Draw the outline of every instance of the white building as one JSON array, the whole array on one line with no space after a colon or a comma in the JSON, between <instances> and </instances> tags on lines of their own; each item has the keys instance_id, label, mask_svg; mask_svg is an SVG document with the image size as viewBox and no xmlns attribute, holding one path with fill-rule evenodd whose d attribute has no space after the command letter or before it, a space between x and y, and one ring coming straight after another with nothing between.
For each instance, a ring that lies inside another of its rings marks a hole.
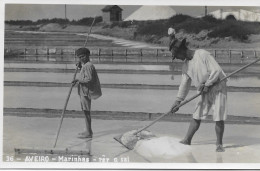
<instances>
[{"instance_id":1,"label":"white building","mask_svg":"<svg viewBox=\"0 0 260 171\"><path fill-rule=\"evenodd\" d=\"M209 15L213 15L215 18L220 19L226 19L227 16L232 15L238 20L242 21L246 21L255 22L255 21L260 22L260 13L256 12L249 11L241 9L237 10L224 11L220 9L209 13Z\"/></svg>"}]
</instances>

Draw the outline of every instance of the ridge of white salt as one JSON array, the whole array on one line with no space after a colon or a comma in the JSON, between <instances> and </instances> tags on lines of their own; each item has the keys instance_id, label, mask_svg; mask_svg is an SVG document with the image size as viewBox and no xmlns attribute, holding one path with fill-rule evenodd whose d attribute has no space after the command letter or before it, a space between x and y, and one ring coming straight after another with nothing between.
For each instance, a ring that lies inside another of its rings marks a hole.
<instances>
[{"instance_id":1,"label":"ridge of white salt","mask_svg":"<svg viewBox=\"0 0 260 171\"><path fill-rule=\"evenodd\" d=\"M146 158L153 158L170 159L178 156L181 155L187 154L191 152L191 148L189 145L185 145L178 142L181 140L176 138L165 136L164 137L154 138L146 140L142 140L138 141L134 149L137 153Z\"/></svg>"},{"instance_id":2,"label":"ridge of white salt","mask_svg":"<svg viewBox=\"0 0 260 171\"><path fill-rule=\"evenodd\" d=\"M166 19L170 18L175 15L176 15L176 11L170 7L164 6L155 6L147 5L143 6L142 6L125 19L123 20L125 21L129 21L136 20L140 21L155 20Z\"/></svg>"}]
</instances>

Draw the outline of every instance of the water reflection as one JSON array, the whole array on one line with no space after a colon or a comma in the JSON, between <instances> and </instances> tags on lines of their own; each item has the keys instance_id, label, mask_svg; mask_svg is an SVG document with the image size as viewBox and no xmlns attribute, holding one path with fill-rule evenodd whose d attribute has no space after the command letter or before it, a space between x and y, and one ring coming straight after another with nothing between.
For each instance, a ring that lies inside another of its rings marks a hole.
<instances>
[{"instance_id":1,"label":"water reflection","mask_svg":"<svg viewBox=\"0 0 260 171\"><path fill-rule=\"evenodd\" d=\"M222 153L220 152L216 152L216 163L223 163Z\"/></svg>"}]
</instances>

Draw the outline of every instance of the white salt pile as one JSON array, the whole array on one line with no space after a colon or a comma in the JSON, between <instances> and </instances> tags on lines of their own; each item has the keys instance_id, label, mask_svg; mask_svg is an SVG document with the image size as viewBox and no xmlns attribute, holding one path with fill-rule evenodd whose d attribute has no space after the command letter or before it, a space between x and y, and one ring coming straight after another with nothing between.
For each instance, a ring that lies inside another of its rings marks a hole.
<instances>
[{"instance_id":1,"label":"white salt pile","mask_svg":"<svg viewBox=\"0 0 260 171\"><path fill-rule=\"evenodd\" d=\"M166 137L153 138L149 140L142 140L138 141L135 147L135 151L139 154L148 159L149 158L150 158L171 159L177 156L187 154L191 152L191 148L189 145L185 145L178 142L181 140L172 137L168 137L164 136Z\"/></svg>"}]
</instances>

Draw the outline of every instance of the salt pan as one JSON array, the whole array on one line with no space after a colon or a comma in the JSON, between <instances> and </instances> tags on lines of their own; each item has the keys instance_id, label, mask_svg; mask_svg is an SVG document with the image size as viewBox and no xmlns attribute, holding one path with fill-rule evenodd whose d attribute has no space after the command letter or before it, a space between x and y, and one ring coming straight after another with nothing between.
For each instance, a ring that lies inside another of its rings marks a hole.
<instances>
[{"instance_id":1,"label":"salt pan","mask_svg":"<svg viewBox=\"0 0 260 171\"><path fill-rule=\"evenodd\" d=\"M189 145L185 145L178 142L181 140L172 137L168 137L164 136L166 137L153 138L148 140L142 140L138 141L135 147L135 151L139 154L148 159L149 158L150 158L171 159L177 156L186 154L191 153L191 148Z\"/></svg>"}]
</instances>

